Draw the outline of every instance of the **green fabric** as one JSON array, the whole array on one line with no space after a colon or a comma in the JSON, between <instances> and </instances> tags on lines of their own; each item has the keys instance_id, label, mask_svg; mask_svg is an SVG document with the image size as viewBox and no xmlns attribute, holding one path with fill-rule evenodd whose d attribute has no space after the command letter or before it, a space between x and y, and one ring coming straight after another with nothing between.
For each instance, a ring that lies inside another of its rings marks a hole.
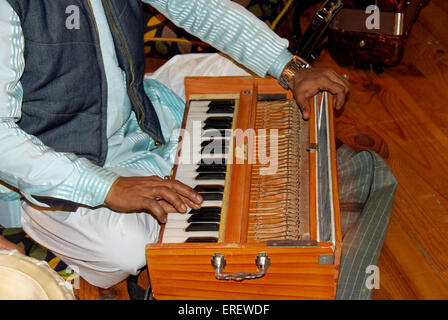
<instances>
[{"instance_id":1,"label":"green fabric","mask_svg":"<svg viewBox=\"0 0 448 320\"><path fill-rule=\"evenodd\" d=\"M43 260L47 262L53 270L57 272L65 279L70 276L74 273L71 269L67 269L67 265L63 262L51 252L45 248L41 246L35 242L20 228L4 228L0 225L0 235L4 236L7 240L20 246L24 248L26 255L39 260Z\"/></svg>"},{"instance_id":2,"label":"green fabric","mask_svg":"<svg viewBox=\"0 0 448 320\"><path fill-rule=\"evenodd\" d=\"M146 56L162 58L167 60L177 54L196 53L203 53L216 52L216 50L207 44L203 43L198 39L192 36L182 29L177 27L149 5L143 5L143 20L145 28L145 52ZM287 2L287 0L233 0L246 7L257 17L269 25L276 19ZM148 41L148 38L168 38L185 39L194 41L194 43L175 42L165 41Z\"/></svg>"}]
</instances>

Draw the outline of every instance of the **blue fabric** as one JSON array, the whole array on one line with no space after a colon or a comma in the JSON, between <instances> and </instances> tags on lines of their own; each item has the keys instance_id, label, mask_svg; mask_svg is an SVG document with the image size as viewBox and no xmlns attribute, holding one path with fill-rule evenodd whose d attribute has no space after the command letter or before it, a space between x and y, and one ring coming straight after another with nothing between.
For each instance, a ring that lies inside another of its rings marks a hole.
<instances>
[{"instance_id":1,"label":"blue fabric","mask_svg":"<svg viewBox=\"0 0 448 320\"><path fill-rule=\"evenodd\" d=\"M68 0L52 1L8 0L20 17L25 43L24 59L26 67L21 79L23 88L22 115L18 125L26 132L37 137L46 145L58 152L69 152L88 159L99 165L103 165L107 154L106 120L107 116L107 83L99 40L97 36L97 26L89 2ZM115 49L120 67L125 71L132 106L143 128L158 141L164 142L159 122L152 104L144 93L142 80L144 75L143 30L141 23L141 9L139 0L127 1L107 0L106 5L106 16L113 28ZM69 6L79 7L79 29L66 28L67 15L63 14Z\"/></svg>"}]
</instances>

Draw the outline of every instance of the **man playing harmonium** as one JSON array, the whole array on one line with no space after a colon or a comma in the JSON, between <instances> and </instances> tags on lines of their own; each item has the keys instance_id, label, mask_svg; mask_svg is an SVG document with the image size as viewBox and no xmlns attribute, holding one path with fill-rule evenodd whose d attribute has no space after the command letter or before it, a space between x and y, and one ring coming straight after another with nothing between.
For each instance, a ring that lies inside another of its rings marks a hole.
<instances>
[{"instance_id":1,"label":"man playing harmonium","mask_svg":"<svg viewBox=\"0 0 448 320\"><path fill-rule=\"evenodd\" d=\"M187 207L200 208L202 197L189 187L179 182L163 179L172 169L178 138L171 133L180 126L185 104L170 88L153 79L144 79L143 32L141 24L141 0L8 0L0 2L1 71L0 114L0 148L2 156L0 162L1 195L3 199L23 199L21 222L24 229L35 241L52 251L70 266L75 266L82 277L95 286L107 288L138 272L145 264L145 244L156 242L161 222L165 222L167 212L185 212ZM309 99L322 89L334 94L336 109L343 105L349 87L344 79L331 70L308 68L307 63L289 52L287 40L280 38L263 23L241 6L228 0L145 0L177 25L218 49L259 76L270 75L278 79L283 86L291 89L305 119L309 116ZM218 72L212 76L226 75Z\"/></svg>"}]
</instances>

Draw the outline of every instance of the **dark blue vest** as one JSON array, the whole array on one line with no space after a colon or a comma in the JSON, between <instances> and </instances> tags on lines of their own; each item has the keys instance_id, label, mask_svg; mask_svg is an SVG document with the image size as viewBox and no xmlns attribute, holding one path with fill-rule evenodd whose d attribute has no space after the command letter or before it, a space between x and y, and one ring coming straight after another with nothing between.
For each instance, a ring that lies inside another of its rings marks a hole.
<instances>
[{"instance_id":1,"label":"dark blue vest","mask_svg":"<svg viewBox=\"0 0 448 320\"><path fill-rule=\"evenodd\" d=\"M25 69L21 81L23 88L22 116L18 124L24 131L39 138L45 144L56 151L74 153L80 157L84 157L101 166L104 164L107 154L107 84L98 35L98 31L89 0L7 0L20 18L25 41ZM145 94L143 85L144 69L143 29L140 0L102 0L104 8L112 34L119 64L126 74L128 93L141 128L159 144L165 143L157 115L152 104ZM41 197L35 198L54 207L74 211L78 205L67 201ZM67 28L67 21L72 12L66 8L75 5L79 10L79 28Z\"/></svg>"},{"instance_id":2,"label":"dark blue vest","mask_svg":"<svg viewBox=\"0 0 448 320\"><path fill-rule=\"evenodd\" d=\"M22 109L22 116L18 124L26 132L38 137L48 146L59 152L70 152L86 158L99 165L103 166L107 153L107 86L96 24L89 1L85 0L8 0L20 18L25 40L25 69L21 81L24 90ZM141 128L159 143L164 143L159 121L153 106L145 94L143 86L144 68L143 31L140 0L102 0L105 11L113 37L120 67L125 71L129 96ZM79 29L67 28L66 21L71 15L67 8L74 5L79 9Z\"/></svg>"}]
</instances>

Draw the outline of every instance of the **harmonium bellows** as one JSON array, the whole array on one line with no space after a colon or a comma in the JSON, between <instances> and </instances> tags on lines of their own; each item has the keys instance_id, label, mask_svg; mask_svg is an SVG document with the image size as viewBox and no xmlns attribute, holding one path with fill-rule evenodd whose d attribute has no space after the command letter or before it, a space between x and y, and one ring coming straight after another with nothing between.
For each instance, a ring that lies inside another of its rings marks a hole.
<instances>
[{"instance_id":1,"label":"harmonium bellows","mask_svg":"<svg viewBox=\"0 0 448 320\"><path fill-rule=\"evenodd\" d=\"M180 134L178 151L172 177L194 188L203 195L204 201L200 209L190 210L185 214L178 213L168 214L167 223L162 226L158 243L147 245L146 252L151 288L155 299L334 299L336 291L341 250L341 237L332 102L331 96L323 91L311 100L311 113L309 121L304 121L291 93L280 87L275 79L250 77L194 77L185 79L187 105Z\"/></svg>"}]
</instances>

